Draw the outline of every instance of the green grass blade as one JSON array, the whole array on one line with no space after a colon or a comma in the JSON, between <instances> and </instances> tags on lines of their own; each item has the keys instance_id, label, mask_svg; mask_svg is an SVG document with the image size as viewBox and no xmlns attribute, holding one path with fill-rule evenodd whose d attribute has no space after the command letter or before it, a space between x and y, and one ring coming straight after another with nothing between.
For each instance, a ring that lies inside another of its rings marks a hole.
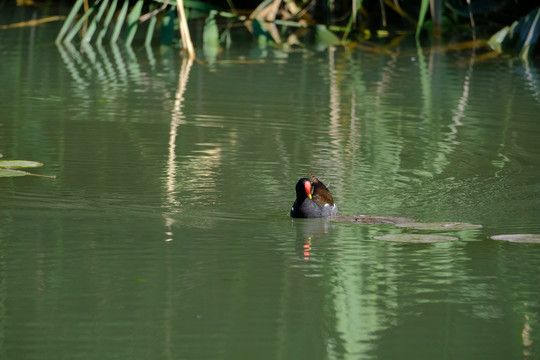
<instances>
[{"instance_id":1,"label":"green grass blade","mask_svg":"<svg viewBox=\"0 0 540 360\"><path fill-rule=\"evenodd\" d=\"M429 5L429 0L422 0L419 15L417 27L415 35L416 40L418 40L424 23L427 12Z\"/></svg>"},{"instance_id":2,"label":"green grass blade","mask_svg":"<svg viewBox=\"0 0 540 360\"><path fill-rule=\"evenodd\" d=\"M315 40L317 45L325 47L327 47L341 44L341 40L331 31L325 26L323 25L317 25L316 28Z\"/></svg>"},{"instance_id":3,"label":"green grass blade","mask_svg":"<svg viewBox=\"0 0 540 360\"><path fill-rule=\"evenodd\" d=\"M212 10L206 20L205 25L203 31L203 52L207 61L212 62L216 60L220 45L219 42L219 33L215 17L218 11Z\"/></svg>"},{"instance_id":4,"label":"green grass blade","mask_svg":"<svg viewBox=\"0 0 540 360\"><path fill-rule=\"evenodd\" d=\"M146 35L144 44L147 46L151 45L152 40L154 33L157 21L157 19L156 15L155 15L150 18ZM156 7L151 5L150 10L151 12Z\"/></svg>"},{"instance_id":5,"label":"green grass blade","mask_svg":"<svg viewBox=\"0 0 540 360\"><path fill-rule=\"evenodd\" d=\"M343 41L347 38L350 33L352 29L352 26L355 22L356 16L357 18L358 10L361 8L363 0L357 0L352 2L353 5L355 5L352 11L347 24L346 29L342 37L342 41Z\"/></svg>"},{"instance_id":6,"label":"green grass blade","mask_svg":"<svg viewBox=\"0 0 540 360\"><path fill-rule=\"evenodd\" d=\"M124 4L123 4L117 19L115 27L111 39L111 43L116 42L118 39L126 16L129 4L128 0L124 0Z\"/></svg>"},{"instance_id":7,"label":"green grass blade","mask_svg":"<svg viewBox=\"0 0 540 360\"><path fill-rule=\"evenodd\" d=\"M64 39L64 43L69 43L81 28L83 24L87 19L93 12L95 8L97 3L96 3L86 11L83 15L75 25L68 33Z\"/></svg>"},{"instance_id":8,"label":"green grass blade","mask_svg":"<svg viewBox=\"0 0 540 360\"><path fill-rule=\"evenodd\" d=\"M104 0L101 5L96 15L92 20L82 40L83 43L89 43L94 34L97 28L97 26L101 19L104 12L107 7L109 0Z\"/></svg>"},{"instance_id":9,"label":"green grass blade","mask_svg":"<svg viewBox=\"0 0 540 360\"><path fill-rule=\"evenodd\" d=\"M69 27L73 22L75 18L75 17L83 4L84 0L77 0L75 4L73 6L69 14L65 20L56 38L55 43L59 43L67 32L69 28Z\"/></svg>"},{"instance_id":10,"label":"green grass blade","mask_svg":"<svg viewBox=\"0 0 540 360\"><path fill-rule=\"evenodd\" d=\"M142 7L144 3L144 0L138 0L137 2L129 14L127 18L127 28L125 40L125 44L129 46L132 42L138 27L140 15L141 15Z\"/></svg>"},{"instance_id":11,"label":"green grass blade","mask_svg":"<svg viewBox=\"0 0 540 360\"><path fill-rule=\"evenodd\" d=\"M100 30L96 41L97 44L101 44L102 40L105 36L108 29L111 21L117 8L118 0L113 0L110 6L104 21Z\"/></svg>"}]
</instances>

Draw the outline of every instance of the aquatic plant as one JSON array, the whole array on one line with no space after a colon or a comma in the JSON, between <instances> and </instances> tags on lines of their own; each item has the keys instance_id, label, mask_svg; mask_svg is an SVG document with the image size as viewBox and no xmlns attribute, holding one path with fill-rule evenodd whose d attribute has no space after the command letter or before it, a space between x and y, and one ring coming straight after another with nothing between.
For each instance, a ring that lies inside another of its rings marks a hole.
<instances>
[{"instance_id":1,"label":"aquatic plant","mask_svg":"<svg viewBox=\"0 0 540 360\"><path fill-rule=\"evenodd\" d=\"M504 234L502 235L497 235L491 236L491 239L496 240L512 242L521 243L540 243L540 234Z\"/></svg>"},{"instance_id":2,"label":"aquatic plant","mask_svg":"<svg viewBox=\"0 0 540 360\"><path fill-rule=\"evenodd\" d=\"M55 176L51 176L35 174L24 171L17 170L23 168L31 168L43 166L43 164L39 162L34 161L20 160L0 160L0 177L16 177L29 175L36 176L55 178ZM2 157L1 153L0 157Z\"/></svg>"},{"instance_id":3,"label":"aquatic plant","mask_svg":"<svg viewBox=\"0 0 540 360\"><path fill-rule=\"evenodd\" d=\"M417 234L402 233L398 234L391 234L379 236L372 237L377 240L386 241L396 242L413 243L434 243L445 242L458 241L459 239L455 237L443 235L427 234Z\"/></svg>"},{"instance_id":4,"label":"aquatic plant","mask_svg":"<svg viewBox=\"0 0 540 360\"><path fill-rule=\"evenodd\" d=\"M489 39L488 43L496 51L518 56L524 59L528 58L534 50L540 34L540 7L516 21L510 26L506 26L500 30Z\"/></svg>"},{"instance_id":5,"label":"aquatic plant","mask_svg":"<svg viewBox=\"0 0 540 360\"><path fill-rule=\"evenodd\" d=\"M518 16L529 14L502 34L498 33L496 39L514 45L521 57L529 55L538 39L540 9L532 6L503 4L499 1L485 1L479 4L468 0L424 0L412 3L388 0L372 1L355 0L299 1L266 0L241 3L249 10L238 10L231 0L226 1L229 9L198 0L155 0L148 2L141 0L120 2L116 0L96 0L89 4L84 0L77 0L73 6L56 38L56 42L70 43L80 33L82 43L96 42L100 44L108 33L110 42L117 42L123 30L125 43L130 45L141 24L147 21L145 41L147 45L152 41L156 27L161 24L161 43L170 45L174 37L176 12L178 17L178 27L183 47L192 59L195 55L187 21L203 16L207 18L204 28L203 41L207 51L215 51L223 41L230 45L230 28L235 24L241 24L249 30L261 46L288 46L300 44L300 38L306 34L306 29L313 30L317 42L327 46L348 42L361 43L374 37L391 37L398 42L407 34L414 34L418 42L426 31L432 40L446 36L454 36L457 32L476 41L480 28L485 33L495 26L501 27L499 18L512 21ZM220 36L218 22L227 23ZM517 36L521 40L515 45ZM82 15L78 14L85 5ZM503 44L503 48L512 46ZM530 35L523 38L524 33Z\"/></svg>"}]
</instances>

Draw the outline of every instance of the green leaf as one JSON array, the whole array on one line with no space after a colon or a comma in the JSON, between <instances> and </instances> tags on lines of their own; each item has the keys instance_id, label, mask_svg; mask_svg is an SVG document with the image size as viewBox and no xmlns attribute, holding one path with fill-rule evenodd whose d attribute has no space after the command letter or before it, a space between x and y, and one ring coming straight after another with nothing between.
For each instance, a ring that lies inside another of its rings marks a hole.
<instances>
[{"instance_id":1,"label":"green leaf","mask_svg":"<svg viewBox=\"0 0 540 360\"><path fill-rule=\"evenodd\" d=\"M19 170L5 169L0 168L0 177L17 177L21 176L30 175L29 173L22 171Z\"/></svg>"},{"instance_id":2,"label":"green leaf","mask_svg":"<svg viewBox=\"0 0 540 360\"><path fill-rule=\"evenodd\" d=\"M403 217L388 216L368 215L355 215L351 216L347 215L343 215L339 216L328 217L330 221L345 223L366 224L391 224L410 223L415 221L415 219Z\"/></svg>"},{"instance_id":3,"label":"green leaf","mask_svg":"<svg viewBox=\"0 0 540 360\"><path fill-rule=\"evenodd\" d=\"M124 2L121 9L118 13L116 20L116 23L110 41L111 43L115 43L118 39L128 10L129 1L124 1Z\"/></svg>"},{"instance_id":4,"label":"green leaf","mask_svg":"<svg viewBox=\"0 0 540 360\"><path fill-rule=\"evenodd\" d=\"M450 231L469 230L482 228L482 225L468 223L450 222L436 222L428 223L413 222L396 224L399 227L415 229L420 230L443 231Z\"/></svg>"},{"instance_id":5,"label":"green leaf","mask_svg":"<svg viewBox=\"0 0 540 360\"><path fill-rule=\"evenodd\" d=\"M416 40L418 40L424 23L428 8L430 1L431 0L422 0L419 15L417 27L415 35Z\"/></svg>"},{"instance_id":6,"label":"green leaf","mask_svg":"<svg viewBox=\"0 0 540 360\"><path fill-rule=\"evenodd\" d=\"M491 236L491 239L496 240L500 240L512 242L523 243L540 243L540 234L506 234L502 235L499 235Z\"/></svg>"},{"instance_id":7,"label":"green leaf","mask_svg":"<svg viewBox=\"0 0 540 360\"><path fill-rule=\"evenodd\" d=\"M379 240L395 242L418 243L432 243L445 242L458 241L459 239L455 237L441 235L425 234L416 234L403 233L399 234L392 234L380 236L374 236L374 239Z\"/></svg>"},{"instance_id":8,"label":"green leaf","mask_svg":"<svg viewBox=\"0 0 540 360\"><path fill-rule=\"evenodd\" d=\"M77 0L73 6L69 14L64 22L62 27L58 34L56 39L55 41L56 43L60 43L60 42L64 36L68 31L75 18L76 17L79 10L82 6L84 4L84 0Z\"/></svg>"},{"instance_id":9,"label":"green leaf","mask_svg":"<svg viewBox=\"0 0 540 360\"><path fill-rule=\"evenodd\" d=\"M508 27L503 28L496 33L489 39L488 44L495 50L499 52L506 52L514 55L518 55L523 59L529 58L535 47L540 35L540 8L537 8Z\"/></svg>"},{"instance_id":10,"label":"green leaf","mask_svg":"<svg viewBox=\"0 0 540 360\"><path fill-rule=\"evenodd\" d=\"M99 32L97 38L96 42L100 45L109 27L109 25L114 15L117 5L118 0L113 0L110 6L109 7L107 14Z\"/></svg>"},{"instance_id":11,"label":"green leaf","mask_svg":"<svg viewBox=\"0 0 540 360\"><path fill-rule=\"evenodd\" d=\"M203 31L203 42L204 46L208 46L217 47L219 46L219 35L218 28L216 23L215 16L217 13L215 10L211 11L206 20Z\"/></svg>"},{"instance_id":12,"label":"green leaf","mask_svg":"<svg viewBox=\"0 0 540 360\"><path fill-rule=\"evenodd\" d=\"M7 169L26 168L30 168L43 166L43 164L39 162L22 160L0 160L0 169Z\"/></svg>"},{"instance_id":13,"label":"green leaf","mask_svg":"<svg viewBox=\"0 0 540 360\"><path fill-rule=\"evenodd\" d=\"M94 16L87 29L86 33L83 38L81 42L89 42L97 29L98 25L101 20L102 16L106 9L108 5L108 0L104 0L99 8L98 13Z\"/></svg>"},{"instance_id":14,"label":"green leaf","mask_svg":"<svg viewBox=\"0 0 540 360\"><path fill-rule=\"evenodd\" d=\"M205 25L203 31L203 50L205 57L207 61L211 62L215 61L216 58L219 51L219 33L215 18L218 11L212 10L206 20Z\"/></svg>"},{"instance_id":15,"label":"green leaf","mask_svg":"<svg viewBox=\"0 0 540 360\"><path fill-rule=\"evenodd\" d=\"M146 35L144 44L146 45L144 46L150 46L151 44L157 21L157 17L156 16L152 16L149 21L149 22ZM155 9L155 5L151 5L149 8L150 11L153 11Z\"/></svg>"},{"instance_id":16,"label":"green leaf","mask_svg":"<svg viewBox=\"0 0 540 360\"><path fill-rule=\"evenodd\" d=\"M332 46L341 44L341 40L332 32L325 26L323 25L317 25L316 28L316 41L318 45L328 46Z\"/></svg>"},{"instance_id":17,"label":"green leaf","mask_svg":"<svg viewBox=\"0 0 540 360\"><path fill-rule=\"evenodd\" d=\"M127 18L127 28L126 32L125 45L131 45L133 39L137 30L140 17L144 0L138 0L137 2L129 14Z\"/></svg>"},{"instance_id":18,"label":"green leaf","mask_svg":"<svg viewBox=\"0 0 540 360\"><path fill-rule=\"evenodd\" d=\"M73 27L67 34L64 39L64 43L68 43L72 41L73 38L81 28L88 18L93 12L99 3L101 1L96 1L79 19L75 25Z\"/></svg>"},{"instance_id":19,"label":"green leaf","mask_svg":"<svg viewBox=\"0 0 540 360\"><path fill-rule=\"evenodd\" d=\"M500 53L502 52L502 47L501 45L510 30L510 26L505 26L493 35L491 37L488 41L488 44L491 48Z\"/></svg>"}]
</instances>

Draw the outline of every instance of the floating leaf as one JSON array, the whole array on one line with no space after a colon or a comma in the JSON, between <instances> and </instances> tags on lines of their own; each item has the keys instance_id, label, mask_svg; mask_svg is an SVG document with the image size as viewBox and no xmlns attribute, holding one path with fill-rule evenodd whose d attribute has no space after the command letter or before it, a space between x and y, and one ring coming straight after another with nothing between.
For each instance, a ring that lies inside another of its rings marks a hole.
<instances>
[{"instance_id":1,"label":"floating leaf","mask_svg":"<svg viewBox=\"0 0 540 360\"><path fill-rule=\"evenodd\" d=\"M540 234L506 234L502 235L499 235L491 236L491 239L496 240L500 240L512 242L525 243L540 243Z\"/></svg>"},{"instance_id":2,"label":"floating leaf","mask_svg":"<svg viewBox=\"0 0 540 360\"><path fill-rule=\"evenodd\" d=\"M30 168L43 166L43 164L39 162L22 160L0 160L0 169L24 168Z\"/></svg>"},{"instance_id":3,"label":"floating leaf","mask_svg":"<svg viewBox=\"0 0 540 360\"><path fill-rule=\"evenodd\" d=\"M392 234L380 236L374 236L374 239L379 240L395 242L418 243L430 243L449 242L456 241L460 240L456 237L440 235L430 234L416 234L403 233L399 234Z\"/></svg>"},{"instance_id":4,"label":"floating leaf","mask_svg":"<svg viewBox=\"0 0 540 360\"><path fill-rule=\"evenodd\" d=\"M8 169L4 169L0 168L0 177L15 177L29 175L31 174L23 171Z\"/></svg>"},{"instance_id":5,"label":"floating leaf","mask_svg":"<svg viewBox=\"0 0 540 360\"><path fill-rule=\"evenodd\" d=\"M477 224L454 222L433 222L429 223L411 222L405 222L401 223L395 225L399 227L415 229L419 230L442 231L450 231L469 230L482 228L482 225Z\"/></svg>"},{"instance_id":6,"label":"floating leaf","mask_svg":"<svg viewBox=\"0 0 540 360\"><path fill-rule=\"evenodd\" d=\"M381 216L373 215L375 216L365 215L354 215L350 216L339 216L329 217L329 220L337 222L347 223L368 224L397 224L406 222L410 223L415 221L415 219L402 217L386 216Z\"/></svg>"}]
</instances>

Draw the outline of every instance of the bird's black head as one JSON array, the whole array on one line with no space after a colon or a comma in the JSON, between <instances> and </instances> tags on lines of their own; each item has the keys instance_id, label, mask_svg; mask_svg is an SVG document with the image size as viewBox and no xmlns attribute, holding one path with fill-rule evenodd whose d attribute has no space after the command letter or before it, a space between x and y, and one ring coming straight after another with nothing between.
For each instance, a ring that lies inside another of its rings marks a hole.
<instances>
[{"instance_id":1,"label":"bird's black head","mask_svg":"<svg viewBox=\"0 0 540 360\"><path fill-rule=\"evenodd\" d=\"M296 193L297 199L302 199L302 200L308 197L311 199L311 181L306 178L302 178L297 182L296 187Z\"/></svg>"}]
</instances>

